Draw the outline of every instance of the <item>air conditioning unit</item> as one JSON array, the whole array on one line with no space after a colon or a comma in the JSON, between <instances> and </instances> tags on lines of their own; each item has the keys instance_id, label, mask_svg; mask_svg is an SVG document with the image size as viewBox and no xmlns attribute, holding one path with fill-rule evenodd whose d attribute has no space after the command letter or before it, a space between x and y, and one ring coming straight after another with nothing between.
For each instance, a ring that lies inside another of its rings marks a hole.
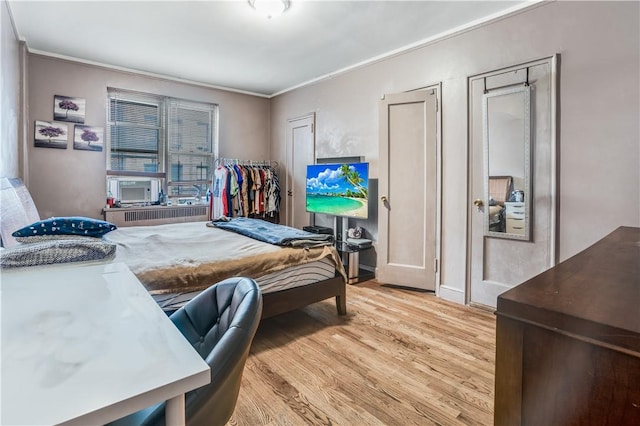
<instances>
[{"instance_id":1,"label":"air conditioning unit","mask_svg":"<svg viewBox=\"0 0 640 426\"><path fill-rule=\"evenodd\" d=\"M108 178L108 190L116 200L120 200L121 204L149 203L158 201L158 195L161 188L161 184L160 179L152 178L120 177Z\"/></svg>"}]
</instances>

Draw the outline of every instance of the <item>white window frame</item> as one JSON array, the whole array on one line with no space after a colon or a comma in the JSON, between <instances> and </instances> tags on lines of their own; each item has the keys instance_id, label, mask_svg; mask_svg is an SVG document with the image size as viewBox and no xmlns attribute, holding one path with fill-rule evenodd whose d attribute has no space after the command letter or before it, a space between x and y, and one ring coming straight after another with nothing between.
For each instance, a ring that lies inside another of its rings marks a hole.
<instances>
[{"instance_id":1,"label":"white window frame","mask_svg":"<svg viewBox=\"0 0 640 426\"><path fill-rule=\"evenodd\" d=\"M180 187L185 187L188 192L193 192L193 188L201 188L197 192L198 195L203 196L204 188L209 186L213 169L214 160L217 154L218 148L217 132L218 126L218 122L217 105L188 101L177 99L169 99L167 102L167 133L166 160L167 192L169 196L173 196L177 189L176 197L183 197L185 194L181 194ZM205 152L194 152L187 149L175 149L174 130L175 117L174 116L179 109L199 112L208 114L209 118L209 142L211 146L211 151ZM177 181L173 181L172 170L173 165L177 162L172 159L181 156L199 157L204 160L204 166L207 170L204 176L199 179L185 179Z\"/></svg>"},{"instance_id":2,"label":"white window frame","mask_svg":"<svg viewBox=\"0 0 640 426\"><path fill-rule=\"evenodd\" d=\"M110 180L130 176L134 176L140 179L147 179L151 180L160 179L162 183L161 187L168 196L173 196L168 191L170 187L202 188L210 186L214 163L214 159L218 156L219 140L219 104L192 101L114 88L107 88L107 96L106 163L107 186ZM160 118L158 137L158 163L156 172L152 172L117 170L112 170L111 157L111 127L119 124L111 121L111 101L114 98L143 104L158 105ZM172 107L177 107L209 112L210 116L211 146L211 152L201 153L195 153L172 149L171 122ZM194 155L201 156L207 163L208 169L207 176L203 179L179 181L171 181L171 158L179 155ZM201 189L197 195L204 196ZM183 198L181 193L178 197Z\"/></svg>"},{"instance_id":3,"label":"white window frame","mask_svg":"<svg viewBox=\"0 0 640 426\"><path fill-rule=\"evenodd\" d=\"M163 97L137 92L108 88L106 113L107 113L106 124L107 122L106 137L106 165L107 175L122 176L133 176L164 177L165 169L165 161L164 163L166 140L166 109ZM129 102L154 106L158 108L159 120L158 126L146 126L142 124L127 124L142 128L153 128L158 130L158 160L155 172L146 172L122 170L112 170L112 155L111 148L112 144L111 131L112 127L124 122L111 121L111 99L120 100L124 102Z\"/></svg>"}]
</instances>

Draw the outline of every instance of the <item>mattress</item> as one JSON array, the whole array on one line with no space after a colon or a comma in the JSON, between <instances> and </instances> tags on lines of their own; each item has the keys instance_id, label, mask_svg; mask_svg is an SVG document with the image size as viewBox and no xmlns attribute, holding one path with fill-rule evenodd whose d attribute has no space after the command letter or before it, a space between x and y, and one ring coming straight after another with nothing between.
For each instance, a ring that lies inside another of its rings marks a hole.
<instances>
[{"instance_id":1,"label":"mattress","mask_svg":"<svg viewBox=\"0 0 640 426\"><path fill-rule=\"evenodd\" d=\"M336 272L335 266L331 260L326 257L320 260L300 265L293 266L283 270L267 274L255 279L259 285L263 293L269 293L307 285L329 279L334 277ZM192 291L190 292L163 294L156 294L152 296L162 309L169 314L183 306L201 292L199 291Z\"/></svg>"}]
</instances>

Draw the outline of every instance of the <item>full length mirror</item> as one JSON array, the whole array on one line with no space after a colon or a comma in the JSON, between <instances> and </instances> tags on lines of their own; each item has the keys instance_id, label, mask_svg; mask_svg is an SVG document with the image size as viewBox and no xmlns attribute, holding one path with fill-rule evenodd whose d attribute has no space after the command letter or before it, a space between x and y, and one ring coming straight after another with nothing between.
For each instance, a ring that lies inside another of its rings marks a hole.
<instances>
[{"instance_id":1,"label":"full length mirror","mask_svg":"<svg viewBox=\"0 0 640 426\"><path fill-rule=\"evenodd\" d=\"M485 186L484 201L476 204L484 207L485 235L495 237L526 240L530 240L531 193L531 166L530 86L524 85L519 87L492 91L484 94L483 101L484 142L485 160L484 180Z\"/></svg>"}]
</instances>

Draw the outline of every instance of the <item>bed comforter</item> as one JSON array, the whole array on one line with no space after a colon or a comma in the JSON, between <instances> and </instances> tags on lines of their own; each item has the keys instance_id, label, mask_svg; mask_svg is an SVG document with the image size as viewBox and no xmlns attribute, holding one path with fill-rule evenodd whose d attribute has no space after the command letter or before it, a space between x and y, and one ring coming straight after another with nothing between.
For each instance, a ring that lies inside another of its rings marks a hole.
<instances>
[{"instance_id":1,"label":"bed comforter","mask_svg":"<svg viewBox=\"0 0 640 426\"><path fill-rule=\"evenodd\" d=\"M336 266L336 270L344 277L345 273L337 252L333 246L303 248L280 247L217 228L207 226L207 222L193 222L151 226L144 226L120 228L106 235L104 239L117 245L115 261L125 262L151 294L171 293L202 290L223 279L234 276L245 276L255 278L290 267L326 258L330 258Z\"/></svg>"}]
</instances>

